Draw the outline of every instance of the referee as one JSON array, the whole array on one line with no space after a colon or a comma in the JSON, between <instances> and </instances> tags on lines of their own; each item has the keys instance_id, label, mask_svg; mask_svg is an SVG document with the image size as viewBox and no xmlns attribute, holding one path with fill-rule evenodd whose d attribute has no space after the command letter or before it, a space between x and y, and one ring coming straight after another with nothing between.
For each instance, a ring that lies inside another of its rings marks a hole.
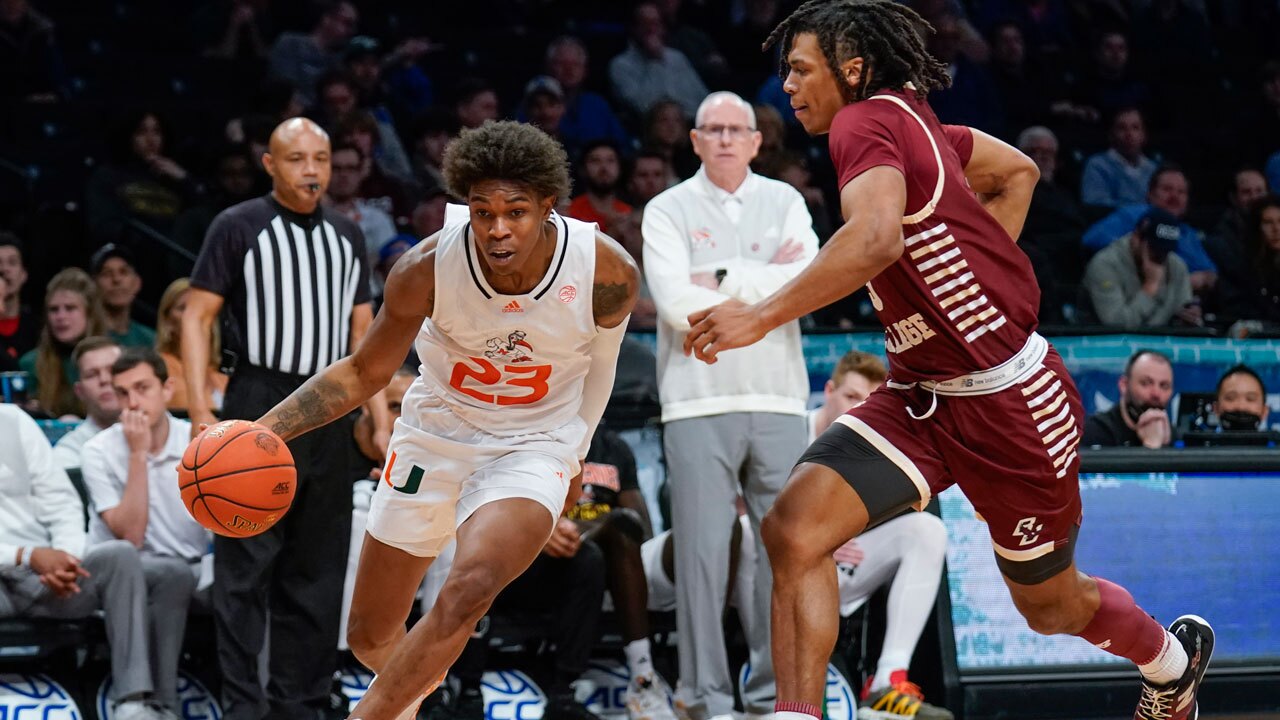
<instances>
[{"instance_id":1,"label":"referee","mask_svg":"<svg viewBox=\"0 0 1280 720\"><path fill-rule=\"evenodd\" d=\"M272 193L231 207L214 218L194 269L182 327L181 351L193 430L216 421L207 404L205 387L213 322L223 313L224 363L235 366L223 404L224 418L258 418L303 383L308 377L343 356L362 339L372 320L365 242L356 224L320 204L330 178L330 143L326 132L307 119L293 118L275 128L262 163L272 179ZM222 706L226 720L251 720L325 717L337 658L339 618L352 512L352 488L343 474L352 431L349 424L338 422L288 443L297 467L298 491L288 515L266 533L244 540L215 536L213 604L223 685ZM374 397L375 440L385 449L390 427L385 403ZM265 689L260 685L258 664L270 609L269 681Z\"/></svg>"}]
</instances>

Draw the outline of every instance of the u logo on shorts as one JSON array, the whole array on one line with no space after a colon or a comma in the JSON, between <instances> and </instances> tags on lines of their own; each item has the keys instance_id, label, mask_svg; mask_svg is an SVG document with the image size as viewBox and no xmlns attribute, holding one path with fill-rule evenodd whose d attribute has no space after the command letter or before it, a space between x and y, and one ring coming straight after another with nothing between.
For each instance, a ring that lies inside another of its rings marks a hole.
<instances>
[{"instance_id":1,"label":"u logo on shorts","mask_svg":"<svg viewBox=\"0 0 1280 720\"><path fill-rule=\"evenodd\" d=\"M425 473L424 469L414 464L405 483L403 486L395 486L391 479L392 470L397 458L396 453L392 452L385 471L384 470L383 478L388 485L398 492L406 494L417 494L423 477Z\"/></svg>"}]
</instances>

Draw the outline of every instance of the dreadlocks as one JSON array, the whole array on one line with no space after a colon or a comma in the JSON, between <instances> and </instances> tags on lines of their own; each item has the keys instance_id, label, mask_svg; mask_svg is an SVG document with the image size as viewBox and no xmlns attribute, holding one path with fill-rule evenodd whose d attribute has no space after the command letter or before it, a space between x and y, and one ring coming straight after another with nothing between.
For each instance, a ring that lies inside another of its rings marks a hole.
<instances>
[{"instance_id":1,"label":"dreadlocks","mask_svg":"<svg viewBox=\"0 0 1280 720\"><path fill-rule=\"evenodd\" d=\"M777 26L763 43L763 51L780 43L783 50L778 72L784 79L789 71L787 52L797 34L813 33L846 98L851 101L865 99L879 90L900 88L909 81L922 97L931 90L949 87L950 79L943 65L926 52L920 30L933 33L933 28L914 11L892 0L807 0ZM859 56L864 58L863 80L856 89L849 86L840 69L841 63Z\"/></svg>"}]
</instances>

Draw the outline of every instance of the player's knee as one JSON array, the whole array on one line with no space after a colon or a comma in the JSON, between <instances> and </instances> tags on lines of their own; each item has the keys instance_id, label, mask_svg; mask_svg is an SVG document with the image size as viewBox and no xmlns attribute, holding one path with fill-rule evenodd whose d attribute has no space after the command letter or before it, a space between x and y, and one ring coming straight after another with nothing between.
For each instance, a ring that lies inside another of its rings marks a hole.
<instances>
[{"instance_id":1,"label":"player's knee","mask_svg":"<svg viewBox=\"0 0 1280 720\"><path fill-rule=\"evenodd\" d=\"M462 625L473 626L486 613L503 586L494 573L482 567L460 570L456 567L441 590L437 604L443 619L450 625Z\"/></svg>"},{"instance_id":2,"label":"player's knee","mask_svg":"<svg viewBox=\"0 0 1280 720\"><path fill-rule=\"evenodd\" d=\"M623 544L633 544L637 546L643 542L645 533L643 521L639 513L630 508L620 507L612 510L606 518L606 528L611 534L613 541Z\"/></svg>"},{"instance_id":3,"label":"player's knee","mask_svg":"<svg viewBox=\"0 0 1280 720\"><path fill-rule=\"evenodd\" d=\"M387 620L359 610L353 606L349 616L347 635L347 642L353 653L360 657L376 651L397 639L396 626Z\"/></svg>"},{"instance_id":4,"label":"player's knee","mask_svg":"<svg viewBox=\"0 0 1280 720\"><path fill-rule=\"evenodd\" d=\"M776 504L765 516L761 523L761 536L772 565L776 568L784 561L793 561L809 555L819 556L821 551L813 551L806 540L806 534L802 532L800 524L790 521L786 513L778 511Z\"/></svg>"}]
</instances>

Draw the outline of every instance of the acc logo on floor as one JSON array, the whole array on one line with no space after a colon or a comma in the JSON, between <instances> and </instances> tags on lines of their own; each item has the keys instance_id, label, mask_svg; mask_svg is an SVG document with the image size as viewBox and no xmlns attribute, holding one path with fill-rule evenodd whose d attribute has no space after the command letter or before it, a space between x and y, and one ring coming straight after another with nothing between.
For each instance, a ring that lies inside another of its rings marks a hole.
<instances>
[{"instance_id":1,"label":"acc logo on floor","mask_svg":"<svg viewBox=\"0 0 1280 720\"><path fill-rule=\"evenodd\" d=\"M178 707L175 712L184 720L221 720L222 713L215 699L205 686L192 676L180 670L177 681ZM112 720L113 716L109 695L112 682L109 674L99 687L95 703L100 720ZM0 720L10 720L1 717Z\"/></svg>"},{"instance_id":2,"label":"acc logo on floor","mask_svg":"<svg viewBox=\"0 0 1280 720\"><path fill-rule=\"evenodd\" d=\"M84 716L66 689L47 676L39 674L0 674L0 720L83 720Z\"/></svg>"}]
</instances>

